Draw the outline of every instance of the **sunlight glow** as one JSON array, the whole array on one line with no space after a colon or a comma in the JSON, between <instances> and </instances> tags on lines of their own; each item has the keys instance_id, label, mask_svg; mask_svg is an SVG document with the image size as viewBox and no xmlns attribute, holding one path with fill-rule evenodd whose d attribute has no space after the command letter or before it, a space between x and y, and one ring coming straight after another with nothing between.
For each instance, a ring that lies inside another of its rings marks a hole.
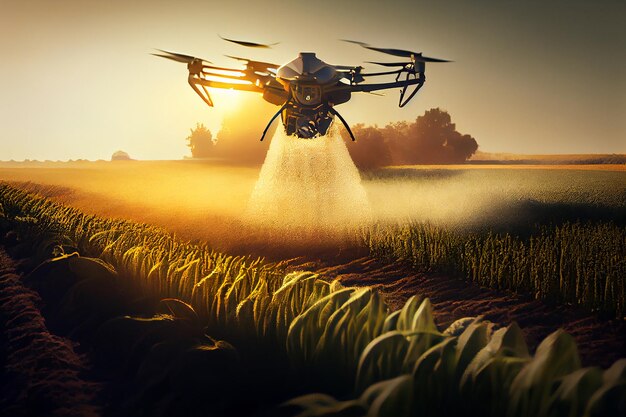
<instances>
[{"instance_id":1,"label":"sunlight glow","mask_svg":"<svg viewBox=\"0 0 626 417\"><path fill-rule=\"evenodd\" d=\"M210 68L210 70L205 70L201 71L206 75L209 76L213 75L216 76L220 76L220 75L241 77L245 76L245 73L240 70L225 70Z\"/></svg>"},{"instance_id":2,"label":"sunlight glow","mask_svg":"<svg viewBox=\"0 0 626 417\"><path fill-rule=\"evenodd\" d=\"M228 113L232 112L238 108L242 103L242 94L246 94L245 92L243 93L232 88L230 89L226 89L210 88L210 93L216 106Z\"/></svg>"},{"instance_id":3,"label":"sunlight glow","mask_svg":"<svg viewBox=\"0 0 626 417\"><path fill-rule=\"evenodd\" d=\"M247 80L243 80L228 78L210 75L211 76L206 76L204 77L206 80L218 82L237 84L248 85L252 84L253 83Z\"/></svg>"}]
</instances>

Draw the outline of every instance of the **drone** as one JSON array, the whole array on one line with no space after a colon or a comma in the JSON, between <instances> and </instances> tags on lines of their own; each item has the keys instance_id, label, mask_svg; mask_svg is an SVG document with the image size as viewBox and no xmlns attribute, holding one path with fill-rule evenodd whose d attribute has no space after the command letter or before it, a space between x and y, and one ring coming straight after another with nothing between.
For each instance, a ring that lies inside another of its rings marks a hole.
<instances>
[{"instance_id":1,"label":"drone","mask_svg":"<svg viewBox=\"0 0 626 417\"><path fill-rule=\"evenodd\" d=\"M376 91L400 87L399 107L404 107L417 93L425 83L425 62L451 62L446 60L423 56L421 53L398 49L373 47L366 43L349 40L343 40L368 49L402 58L399 62L366 62L391 69L380 72L365 73L362 66L331 65L317 58L314 52L301 52L297 58L281 66L275 64L227 55L227 57L243 62L245 68L237 69L215 66L209 61L197 57L161 50L153 55L187 64L189 85L209 107L214 105L207 88L230 89L261 93L266 101L281 107L269 121L261 137L262 142L273 121L280 115L287 135L293 135L303 139L312 139L326 134L335 117L339 118L354 142L354 135L344 118L336 111L335 106L348 102L351 98L352 93L361 92L376 94ZM277 44L266 44L223 38L223 40L247 47L256 48L270 48ZM396 80L379 83L366 83L367 78L385 76L392 77Z\"/></svg>"}]
</instances>

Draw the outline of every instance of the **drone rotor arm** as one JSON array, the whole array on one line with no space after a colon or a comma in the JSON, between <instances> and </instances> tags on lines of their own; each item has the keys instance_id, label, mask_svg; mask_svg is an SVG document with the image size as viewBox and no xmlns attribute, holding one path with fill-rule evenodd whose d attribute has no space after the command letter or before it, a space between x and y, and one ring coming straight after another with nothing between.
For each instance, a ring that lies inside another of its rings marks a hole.
<instances>
[{"instance_id":1,"label":"drone rotor arm","mask_svg":"<svg viewBox=\"0 0 626 417\"><path fill-rule=\"evenodd\" d=\"M253 84L261 89L275 78L274 74L269 72L265 73L251 72L244 69L235 69L223 67L217 67L204 65L202 71L198 72L190 71L190 75L193 75L200 79L209 80L213 82L232 82L237 85L244 85L249 83Z\"/></svg>"},{"instance_id":2,"label":"drone rotor arm","mask_svg":"<svg viewBox=\"0 0 626 417\"><path fill-rule=\"evenodd\" d=\"M353 92L368 92L381 90L399 87L402 88L421 83L425 80L421 77L419 78L399 81L395 81L386 83L366 84L353 85L351 86L345 85Z\"/></svg>"},{"instance_id":3,"label":"drone rotor arm","mask_svg":"<svg viewBox=\"0 0 626 417\"><path fill-rule=\"evenodd\" d=\"M386 75L397 74L401 73L405 70L401 69L398 69L400 70L389 71L374 73L364 73L360 74L365 77L371 76L369 77Z\"/></svg>"},{"instance_id":4,"label":"drone rotor arm","mask_svg":"<svg viewBox=\"0 0 626 417\"><path fill-rule=\"evenodd\" d=\"M394 88L401 88L400 95L399 107L403 107L414 97L424 84L425 80L425 77L423 73L415 74L407 73L405 80L397 80L393 82L383 83L369 84L347 85L336 88L339 89L347 89L351 92L363 92L370 93L376 91ZM415 86L413 90L407 96L407 92L410 86ZM399 73L398 78L400 77L401 73ZM414 78L410 78L412 74Z\"/></svg>"},{"instance_id":5,"label":"drone rotor arm","mask_svg":"<svg viewBox=\"0 0 626 417\"><path fill-rule=\"evenodd\" d=\"M208 88L228 89L242 91L262 93L264 92L263 86L258 86L253 83L236 83L225 81L212 80L198 77L191 73L188 78L188 83L192 88L208 106L213 107L213 102L209 93Z\"/></svg>"},{"instance_id":6,"label":"drone rotor arm","mask_svg":"<svg viewBox=\"0 0 626 417\"><path fill-rule=\"evenodd\" d=\"M202 71L204 72L217 71L238 72L242 72L245 70L225 67L221 67L209 65L203 65L202 67Z\"/></svg>"},{"instance_id":7,"label":"drone rotor arm","mask_svg":"<svg viewBox=\"0 0 626 417\"><path fill-rule=\"evenodd\" d=\"M264 89L263 86L258 86L251 82L246 82L246 83L222 81L208 79L190 76L190 82L200 85L212 88L227 89L231 89L241 91L258 92L262 93Z\"/></svg>"},{"instance_id":8,"label":"drone rotor arm","mask_svg":"<svg viewBox=\"0 0 626 417\"><path fill-rule=\"evenodd\" d=\"M207 71L202 71L201 74L192 74L198 76L199 78L212 77L227 80L231 80L234 82L239 82L246 81L253 82L245 76L247 75L240 71L233 71L230 73L213 72Z\"/></svg>"}]
</instances>

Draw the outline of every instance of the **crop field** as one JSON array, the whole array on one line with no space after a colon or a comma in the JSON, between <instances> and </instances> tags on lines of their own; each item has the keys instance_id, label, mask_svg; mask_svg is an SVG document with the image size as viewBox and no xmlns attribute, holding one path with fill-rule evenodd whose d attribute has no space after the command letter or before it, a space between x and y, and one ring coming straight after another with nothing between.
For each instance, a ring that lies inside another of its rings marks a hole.
<instances>
[{"instance_id":1,"label":"crop field","mask_svg":"<svg viewBox=\"0 0 626 417\"><path fill-rule=\"evenodd\" d=\"M362 184L370 204L365 219L369 222L381 222L387 224L410 221L437 224L450 228L484 226L483 230L524 232L536 224L579 220L612 221L622 225L626 222L626 165L504 166L462 166L445 166L397 167L362 173ZM186 239L206 241L216 248L234 250L240 247L242 239L231 233L233 225L245 226L249 200L261 167L236 166L217 162L190 161L143 161L44 163L0 163L0 180L51 186L47 192L39 186L35 189L59 202L67 203L88 213L134 220L164 227ZM255 224L250 234L267 225ZM361 220L364 213L350 213ZM336 213L326 212L331 220ZM293 200L300 197L294 192Z\"/></svg>"},{"instance_id":2,"label":"crop field","mask_svg":"<svg viewBox=\"0 0 626 417\"><path fill-rule=\"evenodd\" d=\"M286 192L272 200L259 189L257 178L268 178L261 167L235 166L217 161L126 161L122 162L0 163L0 243L5 257L14 261L13 273L0 280L4 294L19 292L20 284L41 312L40 327L24 329L9 296L1 298L2 325L9 337L27 332L59 335L63 358L88 356L89 362L54 359L72 378L65 388L59 381L13 389L14 401L34 395L53 409L67 408L68 391L85 411L110 415L207 416L619 416L626 412L626 221L626 171L623 166L447 166L393 167L357 174L360 189L329 196L327 190L295 191L305 178L284 178ZM3 357L23 379L36 371L36 352L10 350ZM345 171L342 178L322 177L339 191L356 173ZM317 218L307 202L319 201L324 215Z\"/></svg>"}]
</instances>

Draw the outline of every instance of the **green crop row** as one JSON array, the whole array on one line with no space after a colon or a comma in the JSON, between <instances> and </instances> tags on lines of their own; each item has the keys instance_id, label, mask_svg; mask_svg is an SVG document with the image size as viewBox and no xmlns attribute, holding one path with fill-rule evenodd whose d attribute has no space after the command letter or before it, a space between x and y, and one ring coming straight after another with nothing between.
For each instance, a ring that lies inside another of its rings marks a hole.
<instances>
[{"instance_id":1,"label":"green crop row","mask_svg":"<svg viewBox=\"0 0 626 417\"><path fill-rule=\"evenodd\" d=\"M203 246L180 241L164 229L123 220L103 219L0 184L0 198L5 218L10 220L18 230L36 235L31 241L38 241L35 251L51 254L77 251L84 255L103 259L135 288L158 299L175 298L188 302L206 323L212 334L236 342L242 340L276 356L289 355L295 367L305 357L308 365L317 364L311 370L312 385L338 392L352 384L361 350L382 331L382 322L389 310L379 293L370 288L345 288L338 282L331 282L316 274L304 271L285 274L281 265L243 256L228 256ZM325 334L325 343L311 347L306 343L312 336L316 342L319 334Z\"/></svg>"},{"instance_id":2,"label":"green crop row","mask_svg":"<svg viewBox=\"0 0 626 417\"><path fill-rule=\"evenodd\" d=\"M391 260L401 259L410 262L414 268L425 271L434 270L458 275L482 286L528 293L539 299L545 299L560 303L570 303L620 318L626 316L626 228L612 223L565 223L561 225L543 226L536 235L524 239L510 234L456 232L438 227L431 224L412 223L398 226L375 226L364 231L364 239L374 256Z\"/></svg>"},{"instance_id":3,"label":"green crop row","mask_svg":"<svg viewBox=\"0 0 626 417\"><path fill-rule=\"evenodd\" d=\"M488 323L475 320L453 324L452 328L440 333L428 321L409 331L403 330L389 331L371 342L361 356L356 384L357 397L341 401L327 394L310 394L291 400L288 404L299 411L298 417L363 416L413 416L417 417L454 416L560 417L565 416L621 416L626 409L626 359L619 360L606 371L594 367L581 369L575 344L570 336L560 331L551 334L540 344L534 356L530 356L520 330L515 324L492 332ZM459 327L460 333L457 337L454 327ZM426 301L418 308L425 310Z\"/></svg>"},{"instance_id":4,"label":"green crop row","mask_svg":"<svg viewBox=\"0 0 626 417\"><path fill-rule=\"evenodd\" d=\"M474 415L550 416L557 415L585 416L618 415L626 405L626 360L622 360L606 371L595 368L581 369L576 347L572 337L557 331L543 342L533 357L529 352L517 325L494 331L492 324L473 318L461 319L442 332L435 326L429 301L413 297L399 311L391 312L378 292L370 288L348 288L309 272L285 273L280 264L266 263L260 259L227 256L204 246L182 242L163 229L121 220L101 219L4 185L0 183L0 224L17 232L18 245L31 245L30 250L46 256L72 251L104 259L131 285L158 298L177 298L190 304L213 333L232 341L244 354L259 348L264 352L263 360L287 359L291 365L291 374L307 386L306 392L322 391L327 394L313 394L290 401L286 406L299 415L331 416ZM336 400L328 394L357 398L349 401Z\"/></svg>"}]
</instances>

